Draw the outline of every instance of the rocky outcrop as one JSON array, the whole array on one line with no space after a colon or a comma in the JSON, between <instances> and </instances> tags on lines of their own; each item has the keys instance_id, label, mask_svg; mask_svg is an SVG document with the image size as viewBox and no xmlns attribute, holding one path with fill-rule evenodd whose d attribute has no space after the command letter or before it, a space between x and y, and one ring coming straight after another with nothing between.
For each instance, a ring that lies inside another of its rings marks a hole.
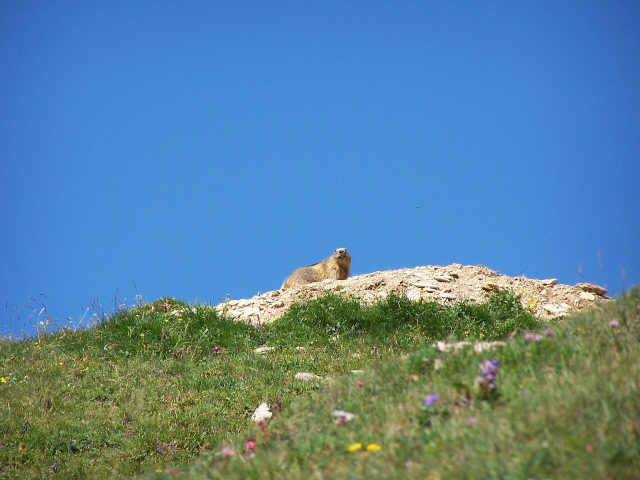
<instances>
[{"instance_id":1,"label":"rocky outcrop","mask_svg":"<svg viewBox=\"0 0 640 480\"><path fill-rule=\"evenodd\" d=\"M427 266L405 269L377 272L351 277L345 280L327 280L283 290L272 291L243 300L228 300L214 307L218 311L239 320L255 324L268 323L280 317L293 303L314 299L329 293L346 295L358 299L364 303L370 303L384 298L392 292L403 295L414 301L435 301L443 303L454 303L458 301L485 302L493 292L505 290L520 296L522 304L540 318L558 318L593 305L596 301L607 301L606 289L595 285L583 283L573 286L558 284L556 279L535 280L523 276L513 277L503 275L483 266L466 266L455 264L448 266Z\"/></svg>"}]
</instances>

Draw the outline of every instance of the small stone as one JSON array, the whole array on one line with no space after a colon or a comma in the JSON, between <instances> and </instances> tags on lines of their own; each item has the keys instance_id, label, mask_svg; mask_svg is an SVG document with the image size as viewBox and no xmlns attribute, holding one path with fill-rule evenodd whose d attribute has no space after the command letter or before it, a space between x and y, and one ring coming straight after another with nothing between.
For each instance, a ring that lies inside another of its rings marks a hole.
<instances>
[{"instance_id":1,"label":"small stone","mask_svg":"<svg viewBox=\"0 0 640 480\"><path fill-rule=\"evenodd\" d=\"M304 381L320 380L322 378L321 377L312 373L304 372L298 372L300 373L296 373L294 378L297 380Z\"/></svg>"},{"instance_id":2,"label":"small stone","mask_svg":"<svg viewBox=\"0 0 640 480\"><path fill-rule=\"evenodd\" d=\"M443 282L448 283L453 281L453 277L449 275L445 274L441 275L434 275L434 279L439 282Z\"/></svg>"},{"instance_id":3,"label":"small stone","mask_svg":"<svg viewBox=\"0 0 640 480\"><path fill-rule=\"evenodd\" d=\"M275 350L275 347L267 346L262 346L264 347L259 347L255 349L254 348L254 353L256 353L262 355L263 355L268 352Z\"/></svg>"},{"instance_id":4,"label":"small stone","mask_svg":"<svg viewBox=\"0 0 640 480\"><path fill-rule=\"evenodd\" d=\"M260 308L256 306L248 306L243 309L243 315L246 316L256 315L260 313Z\"/></svg>"},{"instance_id":5,"label":"small stone","mask_svg":"<svg viewBox=\"0 0 640 480\"><path fill-rule=\"evenodd\" d=\"M599 296L604 296L608 291L608 290L604 288L594 284L586 283L577 283L576 287L586 292L589 292Z\"/></svg>"},{"instance_id":6,"label":"small stone","mask_svg":"<svg viewBox=\"0 0 640 480\"><path fill-rule=\"evenodd\" d=\"M353 420L355 418L355 414L352 414L354 413L343 410L333 410L331 415L335 418L337 423L343 424Z\"/></svg>"},{"instance_id":7,"label":"small stone","mask_svg":"<svg viewBox=\"0 0 640 480\"><path fill-rule=\"evenodd\" d=\"M438 288L438 286L437 282L435 282L424 280L419 280L415 281L411 281L409 282L412 286L420 288L424 288L431 289Z\"/></svg>"},{"instance_id":8,"label":"small stone","mask_svg":"<svg viewBox=\"0 0 640 480\"><path fill-rule=\"evenodd\" d=\"M488 342L481 341L474 344L474 350L476 353L480 353L487 350L497 347L501 347L505 345L505 342L500 341L496 341Z\"/></svg>"},{"instance_id":9,"label":"small stone","mask_svg":"<svg viewBox=\"0 0 640 480\"><path fill-rule=\"evenodd\" d=\"M413 288L408 291L407 292L406 297L410 300L414 302L418 302L421 298L421 295L420 290Z\"/></svg>"},{"instance_id":10,"label":"small stone","mask_svg":"<svg viewBox=\"0 0 640 480\"><path fill-rule=\"evenodd\" d=\"M582 299L590 301L594 301L596 297L593 293L589 293L589 292L584 291L579 293L579 295Z\"/></svg>"},{"instance_id":11,"label":"small stone","mask_svg":"<svg viewBox=\"0 0 640 480\"><path fill-rule=\"evenodd\" d=\"M558 280L559 279L552 278L554 279L548 279L540 280L540 282L542 285L549 286L553 286L557 284Z\"/></svg>"},{"instance_id":12,"label":"small stone","mask_svg":"<svg viewBox=\"0 0 640 480\"><path fill-rule=\"evenodd\" d=\"M259 422L264 421L272 417L272 412L267 404L263 402L260 404L251 417L252 421Z\"/></svg>"},{"instance_id":13,"label":"small stone","mask_svg":"<svg viewBox=\"0 0 640 480\"><path fill-rule=\"evenodd\" d=\"M542 308L548 312L555 315L563 315L566 313L566 309L560 306L556 305L552 303L547 303L542 305Z\"/></svg>"},{"instance_id":14,"label":"small stone","mask_svg":"<svg viewBox=\"0 0 640 480\"><path fill-rule=\"evenodd\" d=\"M440 298L445 299L453 300L457 298L455 294L443 292L439 294Z\"/></svg>"},{"instance_id":15,"label":"small stone","mask_svg":"<svg viewBox=\"0 0 640 480\"><path fill-rule=\"evenodd\" d=\"M351 373L355 375L358 375L364 373L364 370L358 369L354 370L351 370Z\"/></svg>"}]
</instances>

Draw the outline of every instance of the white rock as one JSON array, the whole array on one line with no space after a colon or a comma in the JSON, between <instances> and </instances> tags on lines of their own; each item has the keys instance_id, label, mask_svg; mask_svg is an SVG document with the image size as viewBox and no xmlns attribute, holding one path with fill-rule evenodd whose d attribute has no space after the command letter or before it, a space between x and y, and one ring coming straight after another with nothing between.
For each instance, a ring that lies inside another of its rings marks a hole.
<instances>
[{"instance_id":1,"label":"white rock","mask_svg":"<svg viewBox=\"0 0 640 480\"><path fill-rule=\"evenodd\" d=\"M268 405L264 402L260 404L251 417L252 420L256 422L260 422L268 419L272 417L272 413Z\"/></svg>"},{"instance_id":2,"label":"white rock","mask_svg":"<svg viewBox=\"0 0 640 480\"><path fill-rule=\"evenodd\" d=\"M298 372L300 373L296 373L294 378L297 380L306 381L317 380L321 379L321 377L312 373L304 372Z\"/></svg>"},{"instance_id":3,"label":"white rock","mask_svg":"<svg viewBox=\"0 0 640 480\"><path fill-rule=\"evenodd\" d=\"M448 283L453 281L453 277L449 276L451 275L444 274L442 275L434 275L434 279L439 282L444 282Z\"/></svg>"},{"instance_id":4,"label":"white rock","mask_svg":"<svg viewBox=\"0 0 640 480\"><path fill-rule=\"evenodd\" d=\"M336 418L336 420L341 419L339 418L344 418L346 422L349 422L355 418L355 414L351 412L346 411L342 410L333 410L332 412L332 416Z\"/></svg>"},{"instance_id":5,"label":"white rock","mask_svg":"<svg viewBox=\"0 0 640 480\"><path fill-rule=\"evenodd\" d=\"M247 316L256 315L260 313L260 308L257 306L248 306L243 309L242 315Z\"/></svg>"},{"instance_id":6,"label":"white rock","mask_svg":"<svg viewBox=\"0 0 640 480\"><path fill-rule=\"evenodd\" d=\"M500 341L486 342L481 341L474 344L474 351L478 353L491 349L495 347L500 347L505 345L505 342Z\"/></svg>"},{"instance_id":7,"label":"white rock","mask_svg":"<svg viewBox=\"0 0 640 480\"><path fill-rule=\"evenodd\" d=\"M594 293L595 294L600 296L604 296L608 291L608 290L600 286L594 284L586 283L577 283L576 287L586 292Z\"/></svg>"},{"instance_id":8,"label":"white rock","mask_svg":"<svg viewBox=\"0 0 640 480\"><path fill-rule=\"evenodd\" d=\"M364 370L358 369L354 370L351 370L351 373L357 375L364 373Z\"/></svg>"},{"instance_id":9,"label":"white rock","mask_svg":"<svg viewBox=\"0 0 640 480\"><path fill-rule=\"evenodd\" d=\"M442 352L456 351L466 346L471 345L471 342L466 341L462 341L455 343L447 343L442 341L438 341L436 345L437 349Z\"/></svg>"},{"instance_id":10,"label":"white rock","mask_svg":"<svg viewBox=\"0 0 640 480\"><path fill-rule=\"evenodd\" d=\"M444 365L444 363L442 359L441 359L438 358L434 360L434 369L437 370L441 369Z\"/></svg>"},{"instance_id":11,"label":"white rock","mask_svg":"<svg viewBox=\"0 0 640 480\"><path fill-rule=\"evenodd\" d=\"M430 281L426 280L419 280L415 281L410 281L410 285L420 288L435 289L439 288L437 282Z\"/></svg>"},{"instance_id":12,"label":"white rock","mask_svg":"<svg viewBox=\"0 0 640 480\"><path fill-rule=\"evenodd\" d=\"M275 347L267 346L262 346L264 347L259 347L255 349L254 348L254 353L256 353L262 355L268 352L275 350Z\"/></svg>"},{"instance_id":13,"label":"white rock","mask_svg":"<svg viewBox=\"0 0 640 480\"><path fill-rule=\"evenodd\" d=\"M420 300L421 299L421 295L420 290L413 288L409 290L408 290L406 294L406 297L411 301L415 302Z\"/></svg>"},{"instance_id":14,"label":"white rock","mask_svg":"<svg viewBox=\"0 0 640 480\"><path fill-rule=\"evenodd\" d=\"M584 291L579 293L580 298L590 301L594 301L596 297L594 294L587 292Z\"/></svg>"},{"instance_id":15,"label":"white rock","mask_svg":"<svg viewBox=\"0 0 640 480\"><path fill-rule=\"evenodd\" d=\"M554 279L548 279L540 280L540 283L547 286L552 286L557 284L558 280L559 279L552 278Z\"/></svg>"},{"instance_id":16,"label":"white rock","mask_svg":"<svg viewBox=\"0 0 640 480\"><path fill-rule=\"evenodd\" d=\"M561 315L566 313L566 309L558 305L551 303L547 303L542 305L542 308L548 312L555 315Z\"/></svg>"}]
</instances>

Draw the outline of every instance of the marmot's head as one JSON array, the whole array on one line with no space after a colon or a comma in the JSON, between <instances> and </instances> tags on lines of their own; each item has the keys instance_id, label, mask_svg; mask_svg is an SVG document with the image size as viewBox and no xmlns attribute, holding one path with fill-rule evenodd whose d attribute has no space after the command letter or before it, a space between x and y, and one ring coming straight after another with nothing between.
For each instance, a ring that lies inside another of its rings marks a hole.
<instances>
[{"instance_id":1,"label":"marmot's head","mask_svg":"<svg viewBox=\"0 0 640 480\"><path fill-rule=\"evenodd\" d=\"M349 253L346 248L338 248L334 251L333 256L337 261L340 265L350 266L351 262L351 257Z\"/></svg>"}]
</instances>

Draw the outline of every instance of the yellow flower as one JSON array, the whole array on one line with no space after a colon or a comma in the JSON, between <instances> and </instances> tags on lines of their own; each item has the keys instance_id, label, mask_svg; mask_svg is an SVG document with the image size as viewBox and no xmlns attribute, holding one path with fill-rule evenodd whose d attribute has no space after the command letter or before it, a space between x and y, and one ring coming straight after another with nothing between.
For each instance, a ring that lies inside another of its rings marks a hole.
<instances>
[{"instance_id":1,"label":"yellow flower","mask_svg":"<svg viewBox=\"0 0 640 480\"><path fill-rule=\"evenodd\" d=\"M7 379L3 376L4 377L0 377L2 378L0 379L2 383L7 383Z\"/></svg>"},{"instance_id":2,"label":"yellow flower","mask_svg":"<svg viewBox=\"0 0 640 480\"><path fill-rule=\"evenodd\" d=\"M354 452L362 449L362 447L363 447L361 443L356 443L349 446L348 449L350 452Z\"/></svg>"},{"instance_id":3,"label":"yellow flower","mask_svg":"<svg viewBox=\"0 0 640 480\"><path fill-rule=\"evenodd\" d=\"M366 447L367 452L368 451L378 451L382 449L383 448L379 445L374 443L370 444Z\"/></svg>"}]
</instances>

